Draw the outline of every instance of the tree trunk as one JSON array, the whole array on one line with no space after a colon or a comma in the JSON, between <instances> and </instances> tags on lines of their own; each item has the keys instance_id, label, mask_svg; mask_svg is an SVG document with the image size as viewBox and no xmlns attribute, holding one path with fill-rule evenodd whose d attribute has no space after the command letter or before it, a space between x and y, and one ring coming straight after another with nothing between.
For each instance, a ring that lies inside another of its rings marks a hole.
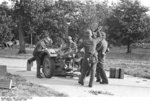
<instances>
[{"instance_id":1,"label":"tree trunk","mask_svg":"<svg viewBox=\"0 0 150 101\"><path fill-rule=\"evenodd\" d=\"M19 16L18 28L19 36L19 40L20 46L18 54L19 53L26 53L25 47L24 34L22 27L22 16Z\"/></svg>"},{"instance_id":2,"label":"tree trunk","mask_svg":"<svg viewBox=\"0 0 150 101\"><path fill-rule=\"evenodd\" d=\"M131 46L130 48L131 44L132 43L128 43L127 46L127 53L131 53L132 51Z\"/></svg>"}]
</instances>

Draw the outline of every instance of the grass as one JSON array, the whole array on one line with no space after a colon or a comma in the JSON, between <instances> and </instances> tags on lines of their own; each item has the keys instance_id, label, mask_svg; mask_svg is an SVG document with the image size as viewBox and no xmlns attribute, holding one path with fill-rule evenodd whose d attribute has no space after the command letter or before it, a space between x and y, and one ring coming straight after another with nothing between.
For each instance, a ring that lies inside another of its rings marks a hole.
<instances>
[{"instance_id":1,"label":"grass","mask_svg":"<svg viewBox=\"0 0 150 101\"><path fill-rule=\"evenodd\" d=\"M139 48L137 49L133 49L131 54L126 54L126 49L123 47L117 48L119 47L115 48L117 47L113 48L112 48L110 52L107 54L106 63L106 70L109 70L111 68L122 68L124 69L126 74L132 75L137 77L141 77L148 78L150 79L150 51L149 49L143 49Z\"/></svg>"},{"instance_id":2,"label":"grass","mask_svg":"<svg viewBox=\"0 0 150 101\"><path fill-rule=\"evenodd\" d=\"M63 97L68 96L62 93L57 92L49 88L48 88L35 84L29 82L24 78L18 75L13 75L9 73L8 73L6 77L8 79L12 79L14 88L10 89L12 90L4 89L0 89L0 96L5 97L10 97L14 99L21 100L31 99L33 97Z\"/></svg>"},{"instance_id":3,"label":"grass","mask_svg":"<svg viewBox=\"0 0 150 101\"><path fill-rule=\"evenodd\" d=\"M27 59L33 56L32 55L33 48L26 48L26 54L18 54L19 49L17 48L7 48L5 49L0 49L0 57L4 57L8 58L6 57L13 58L20 58Z\"/></svg>"}]
</instances>

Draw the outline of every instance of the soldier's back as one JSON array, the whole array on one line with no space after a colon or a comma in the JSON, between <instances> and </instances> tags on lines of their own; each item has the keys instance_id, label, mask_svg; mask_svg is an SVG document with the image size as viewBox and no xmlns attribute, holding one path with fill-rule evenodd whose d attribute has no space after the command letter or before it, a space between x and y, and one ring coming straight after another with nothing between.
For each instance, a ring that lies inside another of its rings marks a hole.
<instances>
[{"instance_id":1,"label":"soldier's back","mask_svg":"<svg viewBox=\"0 0 150 101\"><path fill-rule=\"evenodd\" d=\"M96 46L98 42L97 39L86 39L83 41L85 50L85 54L89 54L89 53L93 54L97 54L96 50Z\"/></svg>"}]
</instances>

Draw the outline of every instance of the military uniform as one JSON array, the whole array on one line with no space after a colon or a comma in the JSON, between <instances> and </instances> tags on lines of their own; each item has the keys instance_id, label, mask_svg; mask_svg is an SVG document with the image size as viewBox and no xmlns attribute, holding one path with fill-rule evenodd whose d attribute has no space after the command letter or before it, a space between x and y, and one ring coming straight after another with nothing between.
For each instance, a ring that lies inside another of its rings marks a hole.
<instances>
[{"instance_id":1,"label":"military uniform","mask_svg":"<svg viewBox=\"0 0 150 101\"><path fill-rule=\"evenodd\" d=\"M104 70L104 65L106 53L108 46L108 44L106 40L105 39L104 37L101 42L99 42L96 48L96 49L98 53L98 57L97 70L96 69L97 73L97 76L96 74L97 79L97 83L98 82L105 84L108 84L108 80L106 74ZM101 34L106 34L104 32Z\"/></svg>"},{"instance_id":2,"label":"military uniform","mask_svg":"<svg viewBox=\"0 0 150 101\"><path fill-rule=\"evenodd\" d=\"M41 78L40 70L41 66L41 62L42 62L40 58L40 52L44 49L51 45L52 45L52 40L48 37L47 37L43 39L38 42L33 52L33 56L36 58L37 68L37 77L40 78Z\"/></svg>"},{"instance_id":3,"label":"military uniform","mask_svg":"<svg viewBox=\"0 0 150 101\"><path fill-rule=\"evenodd\" d=\"M67 46L61 50L65 50L66 53L72 52L76 52L77 48L77 46L75 42L73 42L71 37L68 38L69 42L65 45Z\"/></svg>"},{"instance_id":4,"label":"military uniform","mask_svg":"<svg viewBox=\"0 0 150 101\"><path fill-rule=\"evenodd\" d=\"M95 38L97 39L93 39L91 36L91 38L87 39L89 38L83 40L83 41L79 46L78 48L79 50L83 48L85 49L85 53L84 57L82 61L81 68L81 75L79 79L79 83L82 85L84 85L84 80L86 75L89 70L90 70L91 75L90 76L89 87L92 87L94 78L95 77L95 73L97 64L97 54L96 47L100 40L101 39ZM90 59L91 58L94 60L96 61L91 62L89 61ZM89 31L88 34L90 33Z\"/></svg>"},{"instance_id":5,"label":"military uniform","mask_svg":"<svg viewBox=\"0 0 150 101\"><path fill-rule=\"evenodd\" d=\"M69 52L73 51L76 52L77 46L75 42L71 41L67 44L67 51Z\"/></svg>"}]
</instances>

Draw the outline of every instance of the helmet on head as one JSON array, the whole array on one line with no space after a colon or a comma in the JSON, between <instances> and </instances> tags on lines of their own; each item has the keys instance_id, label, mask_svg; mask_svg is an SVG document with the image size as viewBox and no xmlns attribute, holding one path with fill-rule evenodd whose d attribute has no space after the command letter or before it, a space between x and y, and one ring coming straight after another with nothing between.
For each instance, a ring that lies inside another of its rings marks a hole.
<instances>
[{"instance_id":1,"label":"helmet on head","mask_svg":"<svg viewBox=\"0 0 150 101\"><path fill-rule=\"evenodd\" d=\"M72 40L72 37L70 36L68 36L68 40Z\"/></svg>"},{"instance_id":2,"label":"helmet on head","mask_svg":"<svg viewBox=\"0 0 150 101\"><path fill-rule=\"evenodd\" d=\"M43 32L43 35L44 39L45 37L49 37L49 32L47 30L43 30L42 34Z\"/></svg>"},{"instance_id":3,"label":"helmet on head","mask_svg":"<svg viewBox=\"0 0 150 101\"><path fill-rule=\"evenodd\" d=\"M92 31L90 29L86 29L84 36L89 37L93 36L92 35Z\"/></svg>"},{"instance_id":4,"label":"helmet on head","mask_svg":"<svg viewBox=\"0 0 150 101\"><path fill-rule=\"evenodd\" d=\"M101 32L101 35L104 40L106 37L106 33L105 32Z\"/></svg>"}]
</instances>

